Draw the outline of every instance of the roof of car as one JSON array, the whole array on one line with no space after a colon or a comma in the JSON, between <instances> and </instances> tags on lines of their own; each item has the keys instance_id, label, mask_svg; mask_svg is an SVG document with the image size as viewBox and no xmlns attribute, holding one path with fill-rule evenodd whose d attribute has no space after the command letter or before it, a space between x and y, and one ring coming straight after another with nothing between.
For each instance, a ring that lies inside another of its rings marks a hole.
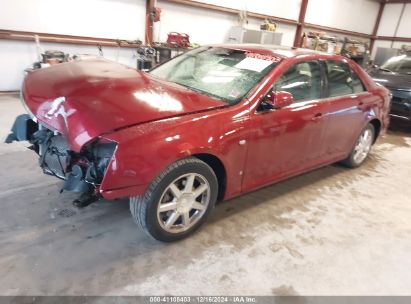
<instances>
[{"instance_id":1,"label":"roof of car","mask_svg":"<svg viewBox=\"0 0 411 304\"><path fill-rule=\"evenodd\" d=\"M267 55L274 55L282 58L286 58L295 57L301 55L311 55L315 54L322 55L331 55L326 53L308 49L289 47L281 46L277 45L263 44L217 44L213 47L221 47L246 51L250 52L254 52Z\"/></svg>"}]
</instances>

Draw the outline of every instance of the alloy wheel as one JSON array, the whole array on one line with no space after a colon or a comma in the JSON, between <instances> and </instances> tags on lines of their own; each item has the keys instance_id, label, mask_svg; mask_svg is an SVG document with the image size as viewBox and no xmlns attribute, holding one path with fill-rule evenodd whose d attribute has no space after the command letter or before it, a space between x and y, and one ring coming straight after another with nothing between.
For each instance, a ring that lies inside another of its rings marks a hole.
<instances>
[{"instance_id":1,"label":"alloy wheel","mask_svg":"<svg viewBox=\"0 0 411 304\"><path fill-rule=\"evenodd\" d=\"M356 163L359 164L363 162L367 156L371 148L372 144L373 136L372 131L368 128L366 128L363 132L358 140L354 150L353 158Z\"/></svg>"},{"instance_id":2,"label":"alloy wheel","mask_svg":"<svg viewBox=\"0 0 411 304\"><path fill-rule=\"evenodd\" d=\"M170 233L178 233L189 230L192 227L199 221L206 212L210 199L211 191L209 183L205 177L196 173L189 173L179 177L169 184L163 193L159 201L157 209L157 216L160 226L166 231Z\"/></svg>"}]
</instances>

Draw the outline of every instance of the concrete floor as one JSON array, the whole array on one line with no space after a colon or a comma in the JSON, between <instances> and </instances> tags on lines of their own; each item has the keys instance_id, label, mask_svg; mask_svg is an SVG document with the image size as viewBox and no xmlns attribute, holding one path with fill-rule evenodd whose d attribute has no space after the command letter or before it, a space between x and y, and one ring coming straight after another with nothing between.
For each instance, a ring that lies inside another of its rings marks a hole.
<instances>
[{"instance_id":1,"label":"concrete floor","mask_svg":"<svg viewBox=\"0 0 411 304\"><path fill-rule=\"evenodd\" d=\"M52 177L44 176L38 167L35 154L24 148L24 144L0 145L0 295L206 295L411 295L411 133L391 132L379 141L365 165L357 170L350 170L337 165L329 166L223 203L217 206L204 228L190 238L177 243L165 244L154 241L138 230L130 217L127 200L111 202L101 201L81 210L71 207L71 194L58 194L62 183ZM15 97L0 96L0 138L4 138L15 116L24 110Z\"/></svg>"}]
</instances>

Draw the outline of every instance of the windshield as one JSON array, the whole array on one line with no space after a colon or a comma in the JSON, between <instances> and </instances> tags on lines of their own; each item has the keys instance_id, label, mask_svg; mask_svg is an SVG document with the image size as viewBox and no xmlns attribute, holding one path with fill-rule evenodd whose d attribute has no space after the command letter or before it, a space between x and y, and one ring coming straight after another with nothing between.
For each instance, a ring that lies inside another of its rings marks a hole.
<instances>
[{"instance_id":1,"label":"windshield","mask_svg":"<svg viewBox=\"0 0 411 304\"><path fill-rule=\"evenodd\" d=\"M407 74L411 75L411 56L403 55L399 56L398 56L390 58L386 63L381 66L381 69L386 70L392 72L403 74Z\"/></svg>"},{"instance_id":2,"label":"windshield","mask_svg":"<svg viewBox=\"0 0 411 304\"><path fill-rule=\"evenodd\" d=\"M268 72L272 70L280 60L278 57L272 56L261 55L243 51L223 48L207 47L202 47L183 54L150 71L151 74L163 79L176 83L203 94L218 98L231 104L239 102Z\"/></svg>"}]
</instances>

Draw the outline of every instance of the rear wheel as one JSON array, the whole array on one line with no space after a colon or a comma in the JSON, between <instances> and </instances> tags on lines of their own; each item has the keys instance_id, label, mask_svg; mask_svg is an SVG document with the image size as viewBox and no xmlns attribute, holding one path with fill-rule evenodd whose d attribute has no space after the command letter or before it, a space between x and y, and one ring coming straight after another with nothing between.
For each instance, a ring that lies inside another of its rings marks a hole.
<instances>
[{"instance_id":1,"label":"rear wheel","mask_svg":"<svg viewBox=\"0 0 411 304\"><path fill-rule=\"evenodd\" d=\"M196 158L189 158L175 162L154 180L144 195L130 198L130 209L134 220L143 230L156 239L162 241L169 242L181 239L188 236L200 227L206 219L217 198L218 188L218 184L216 176L212 169L204 162Z\"/></svg>"},{"instance_id":2,"label":"rear wheel","mask_svg":"<svg viewBox=\"0 0 411 304\"><path fill-rule=\"evenodd\" d=\"M368 124L363 130L357 140L355 145L347 159L341 162L347 166L353 168L358 167L364 162L368 155L371 149L375 136L375 129L372 124Z\"/></svg>"}]
</instances>

